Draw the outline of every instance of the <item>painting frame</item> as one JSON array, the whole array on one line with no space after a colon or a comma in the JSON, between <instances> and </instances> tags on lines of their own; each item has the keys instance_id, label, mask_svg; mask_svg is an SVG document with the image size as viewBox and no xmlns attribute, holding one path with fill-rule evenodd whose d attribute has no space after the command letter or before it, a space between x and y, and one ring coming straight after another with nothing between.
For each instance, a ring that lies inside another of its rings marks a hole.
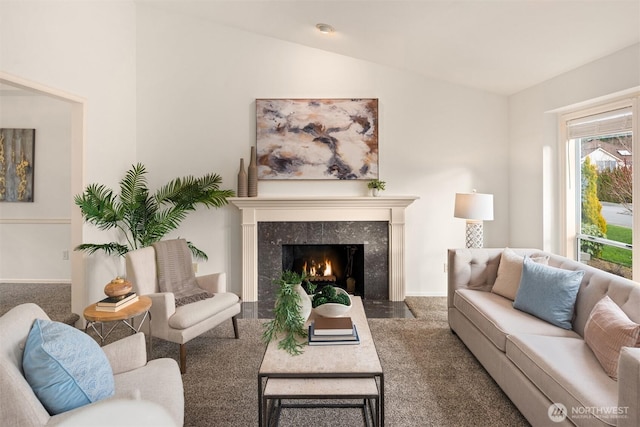
<instances>
[{"instance_id":1,"label":"painting frame","mask_svg":"<svg viewBox=\"0 0 640 427\"><path fill-rule=\"evenodd\" d=\"M35 151L35 137L36 129L4 128L0 128L0 202L34 202L34 173Z\"/></svg>"},{"instance_id":2,"label":"painting frame","mask_svg":"<svg viewBox=\"0 0 640 427\"><path fill-rule=\"evenodd\" d=\"M379 157L378 98L256 98L256 135L257 175L259 180L369 180L379 178Z\"/></svg>"}]
</instances>

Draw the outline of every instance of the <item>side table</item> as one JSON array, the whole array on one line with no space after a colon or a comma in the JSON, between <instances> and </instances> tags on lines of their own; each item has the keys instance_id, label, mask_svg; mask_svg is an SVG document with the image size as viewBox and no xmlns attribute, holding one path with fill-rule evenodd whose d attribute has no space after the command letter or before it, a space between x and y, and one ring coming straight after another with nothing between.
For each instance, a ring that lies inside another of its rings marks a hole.
<instances>
[{"instance_id":1,"label":"side table","mask_svg":"<svg viewBox=\"0 0 640 427\"><path fill-rule=\"evenodd\" d=\"M115 312L96 311L96 303L92 304L85 308L83 315L87 322L85 329L85 334L90 326L100 338L100 344L103 345L106 339L120 322L124 324L135 333L139 332L145 320L148 319L149 325L149 330L151 330L151 314L150 310L152 303L150 298L146 296L139 296L138 301L123 308ZM104 334L104 323L109 322L117 322ZM137 329L134 324L134 318L143 314L143 316ZM152 337L149 333L149 357L151 357L152 347ZM100 323L100 331L95 327L95 323Z\"/></svg>"}]
</instances>

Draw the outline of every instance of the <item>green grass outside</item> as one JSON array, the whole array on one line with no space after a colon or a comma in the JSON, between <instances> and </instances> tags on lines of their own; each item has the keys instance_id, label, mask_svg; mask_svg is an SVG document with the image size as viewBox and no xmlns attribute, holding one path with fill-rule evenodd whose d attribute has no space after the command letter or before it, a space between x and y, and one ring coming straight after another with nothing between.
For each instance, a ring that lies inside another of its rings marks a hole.
<instances>
[{"instance_id":1,"label":"green grass outside","mask_svg":"<svg viewBox=\"0 0 640 427\"><path fill-rule=\"evenodd\" d=\"M600 259L628 267L632 267L632 250L620 248L604 245ZM607 239L630 244L632 243L632 229L630 228L607 224Z\"/></svg>"}]
</instances>

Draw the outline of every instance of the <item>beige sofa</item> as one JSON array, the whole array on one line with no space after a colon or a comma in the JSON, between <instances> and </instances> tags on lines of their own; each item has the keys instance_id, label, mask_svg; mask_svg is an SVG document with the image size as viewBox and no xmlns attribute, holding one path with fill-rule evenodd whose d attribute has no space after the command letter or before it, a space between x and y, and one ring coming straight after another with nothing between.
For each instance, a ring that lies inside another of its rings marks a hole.
<instances>
[{"instance_id":1,"label":"beige sofa","mask_svg":"<svg viewBox=\"0 0 640 427\"><path fill-rule=\"evenodd\" d=\"M608 376L583 338L586 323L594 305L607 294L626 314L634 323L640 323L640 284L563 257L531 249L513 249L519 256L541 254L549 257L547 265L568 270L585 270L576 300L572 330L563 329L531 315L513 308L513 301L491 291L496 279L503 249L449 249L448 254L448 318L451 329L464 343L533 426L560 425L599 426L603 425L640 426L640 348L623 347L620 355L617 381ZM560 412L562 408L567 408L564 414Z\"/></svg>"},{"instance_id":2,"label":"beige sofa","mask_svg":"<svg viewBox=\"0 0 640 427\"><path fill-rule=\"evenodd\" d=\"M166 358L148 361L144 333L135 334L114 342L102 348L113 371L115 386L115 396L51 416L40 401L25 378L22 365L25 342L35 319L49 319L46 314L38 305L27 303L15 307L0 318L0 426L89 426L122 426L126 425L145 426L182 426L184 418L184 396L182 379L176 361Z\"/></svg>"}]
</instances>

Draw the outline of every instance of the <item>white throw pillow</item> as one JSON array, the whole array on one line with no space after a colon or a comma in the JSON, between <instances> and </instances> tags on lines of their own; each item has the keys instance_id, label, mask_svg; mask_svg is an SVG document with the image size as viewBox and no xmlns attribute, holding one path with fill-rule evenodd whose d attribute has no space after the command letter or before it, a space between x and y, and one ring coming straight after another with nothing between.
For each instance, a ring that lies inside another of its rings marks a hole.
<instances>
[{"instance_id":1,"label":"white throw pillow","mask_svg":"<svg viewBox=\"0 0 640 427\"><path fill-rule=\"evenodd\" d=\"M516 297L521 279L524 257L517 254L511 249L507 247L503 251L498 268L497 277L491 292L498 294L513 301ZM538 254L533 254L530 259L537 263L548 265L549 256Z\"/></svg>"}]
</instances>

